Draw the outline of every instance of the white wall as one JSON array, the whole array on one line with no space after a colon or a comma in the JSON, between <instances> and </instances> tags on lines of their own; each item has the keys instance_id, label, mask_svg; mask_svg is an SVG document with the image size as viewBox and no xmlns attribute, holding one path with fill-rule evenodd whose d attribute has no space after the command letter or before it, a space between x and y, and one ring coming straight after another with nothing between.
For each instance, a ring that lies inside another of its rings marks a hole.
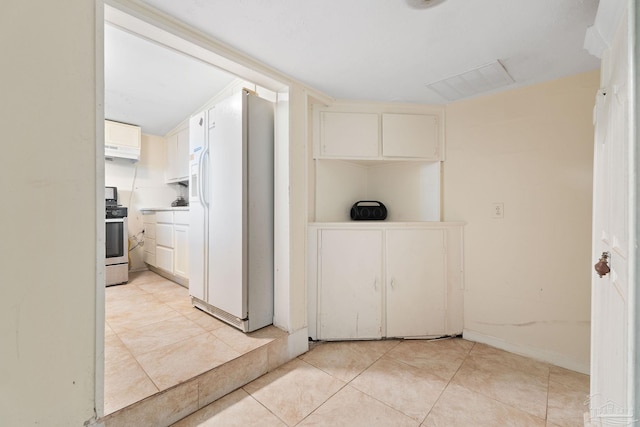
<instances>
[{"instance_id":1,"label":"white wall","mask_svg":"<svg viewBox=\"0 0 640 427\"><path fill-rule=\"evenodd\" d=\"M96 187L102 184L95 171L103 167L97 163L96 134L103 134L96 126L96 79L96 26L101 29L101 22L96 23L96 2L79 0L59 2L34 2L19 0L7 0L2 3L0 19L0 48L3 64L0 81L0 120L2 132L2 154L0 158L0 188L4 199L0 219L0 424L4 426L81 426L94 416L96 360L96 281L104 278L98 260L104 256L96 242L104 237L104 222L98 218Z\"/></svg>"},{"instance_id":2,"label":"white wall","mask_svg":"<svg viewBox=\"0 0 640 427\"><path fill-rule=\"evenodd\" d=\"M315 215L311 222L339 222L350 221L350 209L355 202L362 200L382 201L388 211L387 221L440 221L440 162L400 162L402 161L369 163L322 159L313 161L315 188L310 188L310 198L314 198Z\"/></svg>"},{"instance_id":3,"label":"white wall","mask_svg":"<svg viewBox=\"0 0 640 427\"><path fill-rule=\"evenodd\" d=\"M154 207L169 207L179 194L188 199L188 189L178 184L165 184L165 170L167 162L166 140L162 137L152 135L142 134L140 161L134 163L126 159L113 159L105 162L105 186L117 186L119 203L129 208L128 215L128 232L132 248L136 243L131 236L136 236L141 239L140 233L143 228L143 220L140 209ZM143 259L143 246L138 246L130 252L130 270L134 271L146 268Z\"/></svg>"},{"instance_id":4,"label":"white wall","mask_svg":"<svg viewBox=\"0 0 640 427\"><path fill-rule=\"evenodd\" d=\"M444 163L443 190L445 221L464 220L468 222L465 232L465 336L544 359L562 366L589 372L591 248L591 222L593 139L592 111L598 82L598 72L591 72L555 81L449 105L447 109L447 159ZM492 219L493 202L504 202L504 219Z\"/></svg>"}]
</instances>

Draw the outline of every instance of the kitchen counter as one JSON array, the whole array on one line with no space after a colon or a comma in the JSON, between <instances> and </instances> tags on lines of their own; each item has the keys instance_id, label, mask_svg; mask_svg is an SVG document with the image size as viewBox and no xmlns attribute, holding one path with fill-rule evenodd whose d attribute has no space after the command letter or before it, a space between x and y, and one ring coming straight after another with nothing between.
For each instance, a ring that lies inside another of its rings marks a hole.
<instances>
[{"instance_id":1,"label":"kitchen counter","mask_svg":"<svg viewBox=\"0 0 640 427\"><path fill-rule=\"evenodd\" d=\"M140 210L141 212L150 211L189 211L189 206L178 206L174 207L168 206L170 207L149 207L141 208Z\"/></svg>"}]
</instances>

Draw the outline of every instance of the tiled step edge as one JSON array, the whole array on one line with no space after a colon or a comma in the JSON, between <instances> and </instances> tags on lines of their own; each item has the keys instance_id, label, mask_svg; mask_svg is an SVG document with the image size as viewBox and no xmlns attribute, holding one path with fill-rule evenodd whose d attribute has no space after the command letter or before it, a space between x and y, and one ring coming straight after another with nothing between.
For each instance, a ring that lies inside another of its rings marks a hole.
<instances>
[{"instance_id":1,"label":"tiled step edge","mask_svg":"<svg viewBox=\"0 0 640 427\"><path fill-rule=\"evenodd\" d=\"M102 418L98 423L108 427L152 426L165 427L174 423L283 364L295 357L288 349L288 335L284 335L239 357L168 389L121 409Z\"/></svg>"}]
</instances>

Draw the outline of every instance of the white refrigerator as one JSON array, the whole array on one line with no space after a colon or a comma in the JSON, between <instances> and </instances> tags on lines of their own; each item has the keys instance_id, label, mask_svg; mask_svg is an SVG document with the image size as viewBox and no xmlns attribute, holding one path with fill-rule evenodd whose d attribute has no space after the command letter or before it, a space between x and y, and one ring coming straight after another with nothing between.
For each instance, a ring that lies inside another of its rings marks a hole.
<instances>
[{"instance_id":1,"label":"white refrigerator","mask_svg":"<svg viewBox=\"0 0 640 427\"><path fill-rule=\"evenodd\" d=\"M190 153L189 204L190 208L189 251L190 262L189 289L193 305L247 333L271 324L273 320L274 251L273 245L274 201L274 104L243 90L190 119Z\"/></svg>"}]
</instances>

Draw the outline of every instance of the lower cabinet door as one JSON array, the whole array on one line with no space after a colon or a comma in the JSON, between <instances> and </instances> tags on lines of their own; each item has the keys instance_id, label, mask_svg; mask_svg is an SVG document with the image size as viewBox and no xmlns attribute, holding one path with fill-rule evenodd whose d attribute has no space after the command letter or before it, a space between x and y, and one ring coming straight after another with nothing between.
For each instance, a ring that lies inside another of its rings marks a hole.
<instances>
[{"instance_id":1,"label":"lower cabinet door","mask_svg":"<svg viewBox=\"0 0 640 427\"><path fill-rule=\"evenodd\" d=\"M173 249L169 248L158 246L156 248L156 267L164 270L172 274L174 273L174 269L173 260L174 254Z\"/></svg>"},{"instance_id":2,"label":"lower cabinet door","mask_svg":"<svg viewBox=\"0 0 640 427\"><path fill-rule=\"evenodd\" d=\"M321 232L319 242L319 272L318 302L319 308L318 321L318 338L326 340L355 339L373 339L382 337L382 230L334 230L328 229Z\"/></svg>"},{"instance_id":3,"label":"lower cabinet door","mask_svg":"<svg viewBox=\"0 0 640 427\"><path fill-rule=\"evenodd\" d=\"M175 274L184 278L188 278L188 263L189 259L188 250L189 245L188 226L182 225L174 225L174 258L175 262L174 269Z\"/></svg>"},{"instance_id":4,"label":"lower cabinet door","mask_svg":"<svg viewBox=\"0 0 640 427\"><path fill-rule=\"evenodd\" d=\"M446 304L446 263L445 230L412 229L386 230L386 337L414 337L440 335L445 334Z\"/></svg>"}]
</instances>

